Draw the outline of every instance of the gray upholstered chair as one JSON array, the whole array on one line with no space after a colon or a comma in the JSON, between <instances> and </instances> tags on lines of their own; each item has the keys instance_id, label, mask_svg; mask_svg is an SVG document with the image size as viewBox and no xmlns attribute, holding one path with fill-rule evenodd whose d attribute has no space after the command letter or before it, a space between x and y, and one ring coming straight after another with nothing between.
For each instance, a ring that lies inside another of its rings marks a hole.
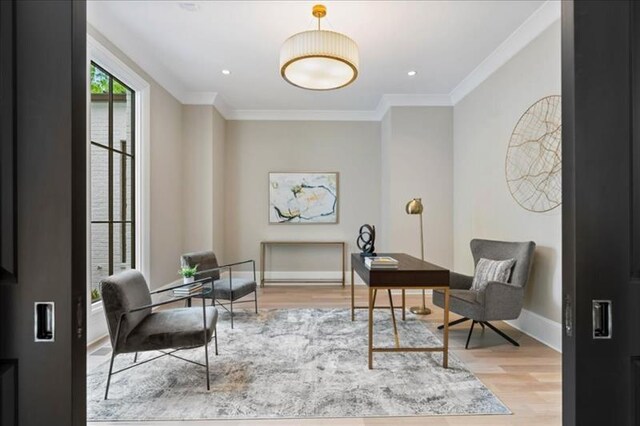
<instances>
[{"instance_id":1,"label":"gray upholstered chair","mask_svg":"<svg viewBox=\"0 0 640 426\"><path fill-rule=\"evenodd\" d=\"M463 318L450 322L450 326L471 320L472 322L465 346L467 348L476 323L490 328L515 346L520 346L517 342L491 324L490 321L518 319L523 306L524 291L530 274L535 246L535 242L508 242L474 239L470 244L475 265L482 258L493 260L499 260L516 259L508 282L489 282L485 289L477 291L471 289L473 277L452 272L450 274L450 311L463 316ZM444 307L444 295L442 291L433 291L433 303L440 307Z\"/></svg>"},{"instance_id":2,"label":"gray upholstered chair","mask_svg":"<svg viewBox=\"0 0 640 426\"><path fill-rule=\"evenodd\" d=\"M216 308L203 302L202 308L196 307L167 309L153 312L153 308L193 297L189 296L167 300L157 303L152 303L151 295L172 290L181 286L176 286L156 291L150 292L144 277L138 270L128 270L104 279L101 283L101 294L112 347L112 352L105 394L105 401L108 396L110 381L112 375L165 356L172 356L201 366L206 368L207 391L210 389L209 378L208 346L213 336L215 339L215 354L218 355L216 326L218 314ZM173 355L178 350L194 348L204 346L205 365ZM124 353L135 353L134 365L113 372L113 364L116 356ZM137 353L144 351L160 351L162 354L147 360L137 363ZM200 281L204 283L212 281L208 278ZM174 349L168 353L167 349Z\"/></svg>"},{"instance_id":3,"label":"gray upholstered chair","mask_svg":"<svg viewBox=\"0 0 640 426\"><path fill-rule=\"evenodd\" d=\"M231 329L234 325L234 316L233 309L234 303L246 303L253 302L255 306L255 312L258 313L255 261L249 260L223 265L219 265L215 254L212 250L183 254L181 258L181 263L183 267L193 267L197 265L198 271L195 278L211 278L214 282L214 290L212 294L213 302L229 312L230 312ZM252 264L253 272L252 278L242 278L234 274L233 269L244 264ZM254 300L237 301L254 292ZM228 271L228 278L221 278L220 271ZM223 304L220 300L229 301Z\"/></svg>"}]
</instances>

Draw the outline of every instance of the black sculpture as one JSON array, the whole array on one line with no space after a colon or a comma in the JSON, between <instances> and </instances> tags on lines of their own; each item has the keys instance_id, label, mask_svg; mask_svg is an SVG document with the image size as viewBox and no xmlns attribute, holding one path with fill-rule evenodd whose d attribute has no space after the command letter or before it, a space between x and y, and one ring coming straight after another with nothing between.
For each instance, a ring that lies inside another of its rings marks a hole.
<instances>
[{"instance_id":1,"label":"black sculpture","mask_svg":"<svg viewBox=\"0 0 640 426\"><path fill-rule=\"evenodd\" d=\"M371 256L375 256L375 245L374 247L375 239L375 226L367 224L365 224L360 227L359 231L359 235L357 239L357 246L361 251L360 255L366 257Z\"/></svg>"}]
</instances>

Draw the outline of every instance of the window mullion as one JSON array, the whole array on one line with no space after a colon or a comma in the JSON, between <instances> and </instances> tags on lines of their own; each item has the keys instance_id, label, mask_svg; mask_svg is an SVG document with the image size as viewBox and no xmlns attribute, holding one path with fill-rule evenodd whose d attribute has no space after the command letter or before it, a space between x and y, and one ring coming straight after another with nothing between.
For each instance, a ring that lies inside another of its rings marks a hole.
<instances>
[{"instance_id":1,"label":"window mullion","mask_svg":"<svg viewBox=\"0 0 640 426\"><path fill-rule=\"evenodd\" d=\"M113 187L113 147L114 149L113 140L113 79L111 75L109 75L108 106L108 142L109 146L108 159L108 245L109 275L113 275L114 271L114 241L113 234L114 230L113 219L113 198L114 194Z\"/></svg>"}]
</instances>

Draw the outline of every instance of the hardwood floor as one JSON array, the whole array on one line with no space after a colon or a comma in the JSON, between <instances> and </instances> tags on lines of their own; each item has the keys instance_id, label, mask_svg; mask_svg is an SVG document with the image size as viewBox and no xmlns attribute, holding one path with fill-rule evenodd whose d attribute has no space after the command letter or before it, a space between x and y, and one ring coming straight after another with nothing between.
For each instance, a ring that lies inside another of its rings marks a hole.
<instances>
[{"instance_id":1,"label":"hardwood floor","mask_svg":"<svg viewBox=\"0 0 640 426\"><path fill-rule=\"evenodd\" d=\"M450 328L450 349L476 376L504 402L514 414L509 416L455 416L313 419L243 420L231 421L157 422L163 426L263 426L276 425L293 426L342 425L346 426L421 425L561 425L561 354L500 321L496 326L507 333L520 343L520 348L514 347L490 330L475 329L468 350L464 347L470 324L464 323ZM273 285L259 291L259 308L332 307L350 307L350 290L348 285L344 289L338 286L277 286ZM433 312L422 320L439 325L442 320L442 310L427 301ZM101 422L88 425L101 426L149 425L155 423L125 422L109 423ZM366 287L356 286L357 304L366 304ZM407 294L407 307L420 304L420 295ZM99 346L93 345L87 351L92 352ZM393 302L400 304L399 293ZM452 320L458 318L452 313Z\"/></svg>"}]
</instances>

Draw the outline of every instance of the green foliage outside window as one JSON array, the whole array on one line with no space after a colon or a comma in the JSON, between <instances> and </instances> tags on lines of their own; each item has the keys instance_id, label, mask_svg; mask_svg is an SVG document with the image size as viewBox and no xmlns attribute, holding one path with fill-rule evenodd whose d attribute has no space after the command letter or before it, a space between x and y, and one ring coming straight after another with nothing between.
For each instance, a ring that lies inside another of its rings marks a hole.
<instances>
[{"instance_id":1,"label":"green foliage outside window","mask_svg":"<svg viewBox=\"0 0 640 426\"><path fill-rule=\"evenodd\" d=\"M109 75L97 68L92 64L90 68L90 72L91 94L109 94ZM120 83L114 79L113 82L113 94L127 94L127 88Z\"/></svg>"}]
</instances>

